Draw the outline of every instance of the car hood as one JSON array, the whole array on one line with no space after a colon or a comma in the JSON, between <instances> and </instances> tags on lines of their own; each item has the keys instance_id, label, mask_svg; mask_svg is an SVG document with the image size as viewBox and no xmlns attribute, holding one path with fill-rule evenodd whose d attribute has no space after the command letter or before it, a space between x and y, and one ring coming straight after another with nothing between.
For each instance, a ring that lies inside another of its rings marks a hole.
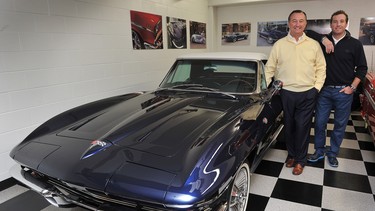
<instances>
[{"instance_id":1,"label":"car hood","mask_svg":"<svg viewBox=\"0 0 375 211\"><path fill-rule=\"evenodd\" d=\"M213 98L196 95L185 97L165 96L152 93L147 93L126 101L74 123L52 134L42 136L24 143L14 154L14 159L27 166L69 184L83 185L92 189L126 197L135 198L142 196L143 199L161 202L169 186L182 186L187 178L202 155L212 143L210 143L216 133L239 116L248 102L224 98Z\"/></svg>"},{"instance_id":2,"label":"car hood","mask_svg":"<svg viewBox=\"0 0 375 211\"><path fill-rule=\"evenodd\" d=\"M163 157L173 157L180 153L185 151L193 145L196 145L200 138L204 138L205 132L214 125L230 111L241 108L239 101L224 99L219 99L207 98L199 96L185 98L181 97L159 96L152 94L146 94L120 104L104 112L97 113L72 125L57 133L57 136L73 138L92 141L95 140L102 140L123 148L125 147L145 153L152 154Z\"/></svg>"}]
</instances>

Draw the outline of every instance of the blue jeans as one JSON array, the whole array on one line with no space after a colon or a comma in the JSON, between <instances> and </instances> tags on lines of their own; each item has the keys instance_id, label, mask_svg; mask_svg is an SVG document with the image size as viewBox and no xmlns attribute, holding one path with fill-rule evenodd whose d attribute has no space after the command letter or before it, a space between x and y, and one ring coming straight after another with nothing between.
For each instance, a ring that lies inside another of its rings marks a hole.
<instances>
[{"instance_id":1,"label":"blue jeans","mask_svg":"<svg viewBox=\"0 0 375 211\"><path fill-rule=\"evenodd\" d=\"M346 127L351 111L351 106L353 99L353 94L348 95L344 93L340 93L341 88L323 87L319 94L315 112L315 149L318 154L323 155L325 152L328 157L336 157L339 151L341 143L342 143ZM331 146L326 149L325 147L326 139L326 132L327 124L332 108L334 111L334 128L331 134L330 143Z\"/></svg>"}]
</instances>

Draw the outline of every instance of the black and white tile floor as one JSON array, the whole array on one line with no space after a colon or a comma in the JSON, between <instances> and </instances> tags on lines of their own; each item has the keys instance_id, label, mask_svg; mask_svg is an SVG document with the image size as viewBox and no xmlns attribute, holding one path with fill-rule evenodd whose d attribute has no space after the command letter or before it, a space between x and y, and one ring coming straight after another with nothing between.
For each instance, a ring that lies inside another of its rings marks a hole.
<instances>
[{"instance_id":1,"label":"black and white tile floor","mask_svg":"<svg viewBox=\"0 0 375 211\"><path fill-rule=\"evenodd\" d=\"M296 176L291 173L292 169L285 167L287 153L284 142L278 142L265 157L251 178L251 183L248 210L264 210L275 211L280 210L295 211L308 210L315 211L326 210L375 211L375 150L374 143L364 127L364 123L359 112L352 112L350 120L346 129L345 137L338 156L339 167L333 168L328 165L327 159L318 163L312 164L310 163L306 166L302 175ZM42 198L37 194L17 184L11 179L0 182L0 210L9 211L27 210L32 211L36 210L51 211L82 211L82 208L72 208L66 209L56 208L50 205ZM309 150L310 155L314 152L313 142L314 136L314 131L312 128ZM328 129L327 145L329 143L329 137L333 127L332 121L329 122Z\"/></svg>"}]
</instances>

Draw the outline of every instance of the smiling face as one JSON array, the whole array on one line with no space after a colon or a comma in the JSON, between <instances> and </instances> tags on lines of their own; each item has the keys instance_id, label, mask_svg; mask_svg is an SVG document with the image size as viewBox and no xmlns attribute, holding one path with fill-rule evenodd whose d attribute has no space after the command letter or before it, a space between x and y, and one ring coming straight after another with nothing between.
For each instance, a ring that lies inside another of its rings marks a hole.
<instances>
[{"instance_id":1,"label":"smiling face","mask_svg":"<svg viewBox=\"0 0 375 211\"><path fill-rule=\"evenodd\" d=\"M306 15L302 12L291 13L288 23L288 25L290 30L290 34L294 37L297 38L301 36L302 36L307 24Z\"/></svg>"},{"instance_id":2,"label":"smiling face","mask_svg":"<svg viewBox=\"0 0 375 211\"><path fill-rule=\"evenodd\" d=\"M348 23L347 24L347 19L345 15L343 14L340 14L332 16L331 22L330 26L331 26L333 36L338 37L340 37L344 35L345 31L346 28Z\"/></svg>"}]
</instances>

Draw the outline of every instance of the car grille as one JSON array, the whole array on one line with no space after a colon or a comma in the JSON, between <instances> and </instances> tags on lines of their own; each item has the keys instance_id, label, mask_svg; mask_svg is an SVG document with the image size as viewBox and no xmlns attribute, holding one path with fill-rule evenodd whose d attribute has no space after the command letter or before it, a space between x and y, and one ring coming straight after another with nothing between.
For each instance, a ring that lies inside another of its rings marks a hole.
<instances>
[{"instance_id":1,"label":"car grille","mask_svg":"<svg viewBox=\"0 0 375 211\"><path fill-rule=\"evenodd\" d=\"M72 201L79 206L95 208L99 210L123 210L156 211L168 211L173 209L168 209L161 204L154 204L150 203L131 200L118 197L112 196L100 191L93 190L79 186L74 185L67 183L61 181L53 178L48 178L48 183L52 184L58 189L62 196L70 201Z\"/></svg>"},{"instance_id":2,"label":"car grille","mask_svg":"<svg viewBox=\"0 0 375 211\"><path fill-rule=\"evenodd\" d=\"M40 194L50 203L55 206L65 208L75 206L79 206L90 210L101 211L115 211L119 210L124 211L169 211L173 210L175 211L183 209L184 210L210 211L217 210L226 210L227 203L226 205L227 190L225 190L218 195L213 196L208 200L201 201L196 207L184 208L169 208L159 202L159 204L140 200L120 197L108 194L104 192L91 189L81 186L69 183L46 175L39 172L23 166L14 165L11 170L12 176L19 181Z\"/></svg>"}]
</instances>

